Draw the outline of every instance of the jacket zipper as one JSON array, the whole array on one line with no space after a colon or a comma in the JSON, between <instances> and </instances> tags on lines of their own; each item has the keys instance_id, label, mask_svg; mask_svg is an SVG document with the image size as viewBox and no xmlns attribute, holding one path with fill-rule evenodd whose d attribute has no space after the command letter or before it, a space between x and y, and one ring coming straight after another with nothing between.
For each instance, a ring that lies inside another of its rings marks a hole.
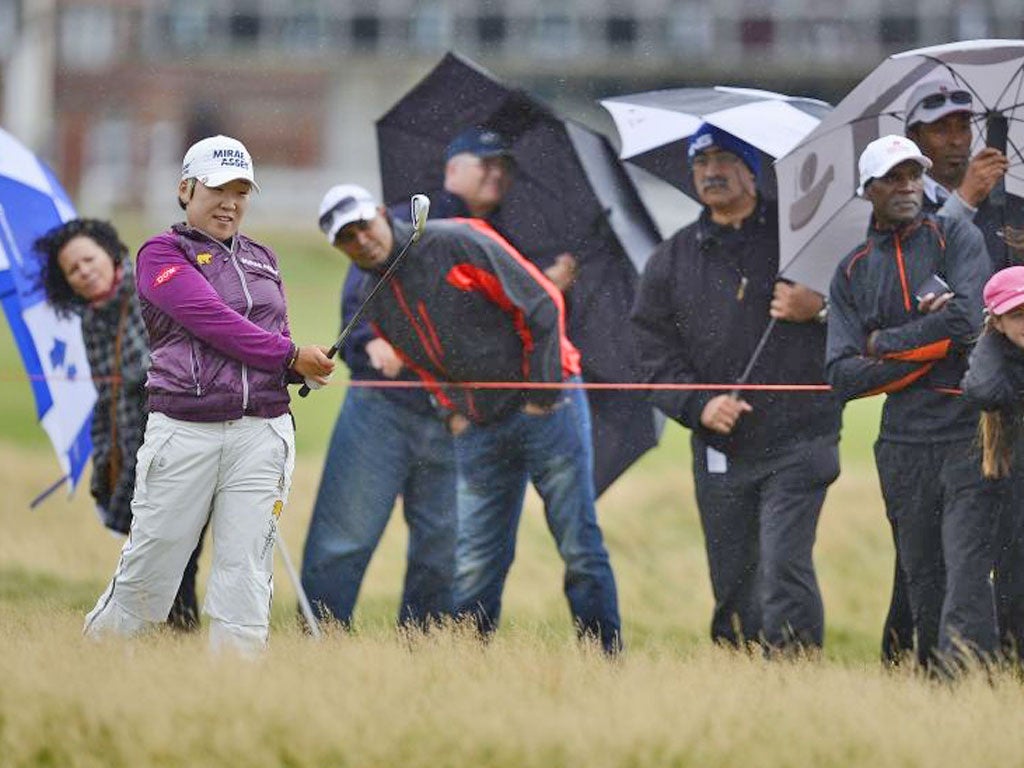
<instances>
[{"instance_id":1,"label":"jacket zipper","mask_svg":"<svg viewBox=\"0 0 1024 768\"><path fill-rule=\"evenodd\" d=\"M911 311L911 303L908 288L904 261L901 243L901 239L898 233L894 234L895 251L905 308L908 313Z\"/></svg>"},{"instance_id":2,"label":"jacket zipper","mask_svg":"<svg viewBox=\"0 0 1024 768\"><path fill-rule=\"evenodd\" d=\"M189 340L190 360L190 366L195 386L195 391L196 397L200 397L202 393L197 357L195 353L195 348L194 341L191 337Z\"/></svg>"},{"instance_id":3,"label":"jacket zipper","mask_svg":"<svg viewBox=\"0 0 1024 768\"><path fill-rule=\"evenodd\" d=\"M237 262L233 247L230 252L231 263L239 277L242 289L246 299L247 307L243 316L248 319L253 305L253 301L245 280L244 273ZM248 407L249 395L248 369L247 364L242 363L241 374L242 374L243 406L243 413L247 411Z\"/></svg>"}]
</instances>

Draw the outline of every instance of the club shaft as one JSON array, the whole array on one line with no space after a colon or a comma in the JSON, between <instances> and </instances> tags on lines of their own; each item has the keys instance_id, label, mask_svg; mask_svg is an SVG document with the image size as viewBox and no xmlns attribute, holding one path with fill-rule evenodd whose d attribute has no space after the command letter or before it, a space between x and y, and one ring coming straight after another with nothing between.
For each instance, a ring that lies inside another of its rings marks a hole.
<instances>
[{"instance_id":1,"label":"club shaft","mask_svg":"<svg viewBox=\"0 0 1024 768\"><path fill-rule=\"evenodd\" d=\"M327 351L327 357L332 358L336 355L344 343L359 323L366 308L373 299L388 281L400 264L411 246L417 238L415 229L413 234L389 266L381 278L375 285L366 298L360 305L349 321L342 330L337 340ZM305 398L311 391L307 384L303 384L299 391L299 396Z\"/></svg>"}]
</instances>

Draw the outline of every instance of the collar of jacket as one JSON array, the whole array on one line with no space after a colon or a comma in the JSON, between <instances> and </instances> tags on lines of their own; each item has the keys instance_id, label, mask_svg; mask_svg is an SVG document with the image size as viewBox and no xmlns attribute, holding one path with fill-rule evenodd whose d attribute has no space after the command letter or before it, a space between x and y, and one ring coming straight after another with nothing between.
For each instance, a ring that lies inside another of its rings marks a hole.
<instances>
[{"instance_id":1,"label":"collar of jacket","mask_svg":"<svg viewBox=\"0 0 1024 768\"><path fill-rule=\"evenodd\" d=\"M458 195L443 189L439 196L440 199L432 203L432 218L482 218L490 223L499 213L501 209L500 204L487 217L473 217L464 199Z\"/></svg>"},{"instance_id":2,"label":"collar of jacket","mask_svg":"<svg viewBox=\"0 0 1024 768\"><path fill-rule=\"evenodd\" d=\"M392 230L393 240L392 248L386 261L382 264L374 268L374 273L383 274L397 258L398 255L413 233L413 227L411 223L407 222L388 216L388 220Z\"/></svg>"},{"instance_id":3,"label":"collar of jacket","mask_svg":"<svg viewBox=\"0 0 1024 768\"><path fill-rule=\"evenodd\" d=\"M192 227L185 222L181 222L171 226L171 231L179 235L185 236L193 240L201 240L216 244L230 253L236 253L243 237L238 231L232 238L230 244L224 243L211 235L199 229Z\"/></svg>"},{"instance_id":4,"label":"collar of jacket","mask_svg":"<svg viewBox=\"0 0 1024 768\"><path fill-rule=\"evenodd\" d=\"M697 233L696 237L698 246L703 250L713 246L722 240L755 227L763 227L769 223L770 212L768 203L759 193L753 213L742 221L740 227L718 224L712 220L710 208L705 205L702 209L698 221Z\"/></svg>"},{"instance_id":5,"label":"collar of jacket","mask_svg":"<svg viewBox=\"0 0 1024 768\"><path fill-rule=\"evenodd\" d=\"M879 228L873 211L870 218L868 228L868 237L875 239L885 239L892 238L897 235L903 240L918 229L928 215L922 209L913 220L897 226L893 228Z\"/></svg>"}]
</instances>

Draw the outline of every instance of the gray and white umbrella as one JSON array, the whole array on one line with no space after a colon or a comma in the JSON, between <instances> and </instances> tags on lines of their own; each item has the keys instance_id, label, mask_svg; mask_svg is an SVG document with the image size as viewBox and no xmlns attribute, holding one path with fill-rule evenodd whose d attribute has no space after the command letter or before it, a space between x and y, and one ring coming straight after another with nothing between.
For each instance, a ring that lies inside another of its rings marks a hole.
<instances>
[{"instance_id":1,"label":"gray and white umbrella","mask_svg":"<svg viewBox=\"0 0 1024 768\"><path fill-rule=\"evenodd\" d=\"M973 94L975 110L975 144L972 154L984 144L987 121L998 115L1009 120L1006 152L1011 164L1004 186L1008 192L1024 196L1024 40L973 40L913 50L888 57L844 98L805 139L776 163L779 194L780 238L780 273L789 278L825 293L837 263L865 236L871 205L856 196L858 159L865 146L879 136L904 133L904 112L910 91L919 83L949 77Z\"/></svg>"},{"instance_id":2,"label":"gray and white umbrella","mask_svg":"<svg viewBox=\"0 0 1024 768\"><path fill-rule=\"evenodd\" d=\"M788 152L818 125L831 108L826 102L756 89L717 86L708 88L686 88L652 91L604 99L600 102L613 118L621 140L620 157L646 170L673 185L691 197L696 198L686 160L689 139L703 122L707 122L757 148L762 154L761 190L770 197L776 196L772 161Z\"/></svg>"}]
</instances>

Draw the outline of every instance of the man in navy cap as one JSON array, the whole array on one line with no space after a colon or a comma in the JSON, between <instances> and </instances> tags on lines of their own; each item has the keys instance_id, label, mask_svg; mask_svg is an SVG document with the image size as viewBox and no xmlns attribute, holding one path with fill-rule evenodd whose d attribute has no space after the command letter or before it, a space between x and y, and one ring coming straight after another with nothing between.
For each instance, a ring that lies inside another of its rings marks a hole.
<instances>
[{"instance_id":1,"label":"man in navy cap","mask_svg":"<svg viewBox=\"0 0 1024 768\"><path fill-rule=\"evenodd\" d=\"M692 430L693 465L698 508L705 537L715 604L710 633L715 641L739 646L745 642L762 642L769 648L817 648L823 644L823 605L811 557L817 523L828 485L838 476L839 403L828 393L745 392L741 395L707 390L673 391L654 391L650 399L664 413ZM706 123L692 136L688 154L695 187L704 207L699 219L660 245L649 260L639 286L631 317L645 379L652 383L737 382L772 316L778 321L748 379L760 384L824 382L824 297L806 287L777 280L779 252L776 208L757 193L760 159L755 148Z\"/></svg>"},{"instance_id":2,"label":"man in navy cap","mask_svg":"<svg viewBox=\"0 0 1024 768\"><path fill-rule=\"evenodd\" d=\"M495 223L494 218L515 180L516 165L509 138L499 131L483 126L471 126L457 135L446 147L443 192L432 200L430 216L436 218L472 217L487 220L514 244L515 233L505 231ZM571 253L564 252L556 256L551 264L542 265L544 273L563 293L570 288L576 277L576 259ZM404 208L391 212L399 218L408 217Z\"/></svg>"}]
</instances>

